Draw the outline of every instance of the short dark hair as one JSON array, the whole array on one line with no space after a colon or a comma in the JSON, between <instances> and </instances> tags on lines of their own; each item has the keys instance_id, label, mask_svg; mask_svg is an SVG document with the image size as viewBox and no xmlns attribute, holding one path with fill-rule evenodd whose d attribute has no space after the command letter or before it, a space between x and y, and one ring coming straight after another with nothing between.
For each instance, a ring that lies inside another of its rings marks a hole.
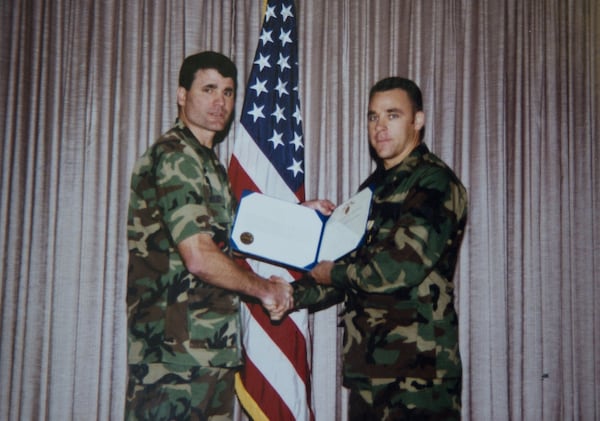
<instances>
[{"instance_id":1,"label":"short dark hair","mask_svg":"<svg viewBox=\"0 0 600 421\"><path fill-rule=\"evenodd\" d=\"M181 66L179 76L179 86L189 90L194 80L196 72L201 69L215 69L224 77L233 79L235 87L237 91L237 69L234 63L227 57L220 53L212 51L206 51L186 57Z\"/></svg>"},{"instance_id":2,"label":"short dark hair","mask_svg":"<svg viewBox=\"0 0 600 421\"><path fill-rule=\"evenodd\" d=\"M392 77L385 78L379 81L371 88L369 96L369 102L375 93L387 91L395 89L401 89L407 93L412 104L414 112L423 111L423 107L422 94L420 89L415 82L406 78L394 76Z\"/></svg>"}]
</instances>

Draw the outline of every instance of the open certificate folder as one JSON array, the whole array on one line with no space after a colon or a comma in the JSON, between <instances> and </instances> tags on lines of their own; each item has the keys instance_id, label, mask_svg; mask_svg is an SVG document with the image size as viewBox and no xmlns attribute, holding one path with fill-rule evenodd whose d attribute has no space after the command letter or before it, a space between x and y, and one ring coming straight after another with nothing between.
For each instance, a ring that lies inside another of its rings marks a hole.
<instances>
[{"instance_id":1,"label":"open certificate folder","mask_svg":"<svg viewBox=\"0 0 600 421\"><path fill-rule=\"evenodd\" d=\"M335 260L355 249L363 240L371 203L372 191L366 188L336 208L332 215L326 217L317 211L305 206L273 198L260 193L246 192L241 199L231 235L233 249L247 255L278 264L304 270L308 270L322 260Z\"/></svg>"}]
</instances>

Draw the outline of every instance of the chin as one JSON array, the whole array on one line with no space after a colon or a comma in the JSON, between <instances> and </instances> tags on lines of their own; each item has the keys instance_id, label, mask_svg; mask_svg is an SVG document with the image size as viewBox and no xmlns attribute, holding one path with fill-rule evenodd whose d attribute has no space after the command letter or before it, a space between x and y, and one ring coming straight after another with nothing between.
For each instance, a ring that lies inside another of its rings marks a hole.
<instances>
[{"instance_id":1,"label":"chin","mask_svg":"<svg viewBox=\"0 0 600 421\"><path fill-rule=\"evenodd\" d=\"M375 152L378 158L383 159L388 159L392 157L391 154L385 152L387 151L383 150L379 150L375 149Z\"/></svg>"},{"instance_id":2,"label":"chin","mask_svg":"<svg viewBox=\"0 0 600 421\"><path fill-rule=\"evenodd\" d=\"M220 132L224 130L228 126L224 123L222 124L213 124L210 126L210 130L217 132Z\"/></svg>"}]
</instances>

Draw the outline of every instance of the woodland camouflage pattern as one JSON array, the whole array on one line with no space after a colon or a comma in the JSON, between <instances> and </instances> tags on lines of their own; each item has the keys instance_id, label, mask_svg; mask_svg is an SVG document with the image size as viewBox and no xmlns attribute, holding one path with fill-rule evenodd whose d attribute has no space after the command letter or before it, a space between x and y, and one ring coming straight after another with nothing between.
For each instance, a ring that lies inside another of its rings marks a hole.
<instances>
[{"instance_id":1,"label":"woodland camouflage pattern","mask_svg":"<svg viewBox=\"0 0 600 421\"><path fill-rule=\"evenodd\" d=\"M349 401L349 421L380 420L398 421L403 420L428 421L460 421L461 378L435 379L422 379L406 377L390 383L388 379L374 379L367 385L353 385Z\"/></svg>"},{"instance_id":2,"label":"woodland camouflage pattern","mask_svg":"<svg viewBox=\"0 0 600 421\"><path fill-rule=\"evenodd\" d=\"M127 301L128 313L128 361L130 369L130 392L133 391L133 380L140 384L162 381L161 376L167 366L236 368L241 365L239 306L238 295L204 282L187 271L175 246L184 239L198 233L208 233L225 253L229 253L229 239L235 207L225 169L220 163L213 150L200 145L190 131L178 120L173 128L158 139L136 163L131 180L131 191L128 218L128 236L129 260ZM182 375L182 379L195 375L186 371Z\"/></svg>"},{"instance_id":3,"label":"woodland camouflage pattern","mask_svg":"<svg viewBox=\"0 0 600 421\"><path fill-rule=\"evenodd\" d=\"M397 383L406 377L426 380L461 378L461 363L458 346L458 320L454 305L454 290L453 277L467 217L467 195L464 187L452 171L422 143L398 165L386 171L376 171L364 184L374 188L371 212L368 223L365 244L336 263L332 271L332 287L319 286L310 279L293 282L296 307L321 308L343 300L345 305L342 320L344 331L344 377L346 386L368 390L376 384ZM460 385L457 396L460 402Z\"/></svg>"},{"instance_id":4,"label":"woodland camouflage pattern","mask_svg":"<svg viewBox=\"0 0 600 421\"><path fill-rule=\"evenodd\" d=\"M180 420L191 421L223 421L233 419L233 411L234 391L233 386L235 371L230 369L216 368L193 367L165 364L139 364L129 366L131 370L127 393L127 400L125 420L141 420L164 421Z\"/></svg>"}]
</instances>

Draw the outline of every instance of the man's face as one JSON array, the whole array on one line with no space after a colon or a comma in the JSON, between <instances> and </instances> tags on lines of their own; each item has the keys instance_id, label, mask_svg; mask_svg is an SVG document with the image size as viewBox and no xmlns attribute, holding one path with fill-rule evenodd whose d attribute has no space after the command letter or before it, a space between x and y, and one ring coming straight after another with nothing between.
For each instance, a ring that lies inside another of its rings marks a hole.
<instances>
[{"instance_id":1,"label":"man's face","mask_svg":"<svg viewBox=\"0 0 600 421\"><path fill-rule=\"evenodd\" d=\"M177 93L177 97L180 108L180 118L194 134L203 145L211 146L215 134L225 129L231 117L234 108L235 92L234 80L222 76L216 69L200 69L196 73L189 91L179 86Z\"/></svg>"},{"instance_id":2,"label":"man's face","mask_svg":"<svg viewBox=\"0 0 600 421\"><path fill-rule=\"evenodd\" d=\"M407 93L399 88L375 93L370 100L368 114L368 129L369 141L377 155L383 162L384 168L388 169L399 163L420 143L419 132L424 124L424 113L420 111L415 113Z\"/></svg>"}]
</instances>

